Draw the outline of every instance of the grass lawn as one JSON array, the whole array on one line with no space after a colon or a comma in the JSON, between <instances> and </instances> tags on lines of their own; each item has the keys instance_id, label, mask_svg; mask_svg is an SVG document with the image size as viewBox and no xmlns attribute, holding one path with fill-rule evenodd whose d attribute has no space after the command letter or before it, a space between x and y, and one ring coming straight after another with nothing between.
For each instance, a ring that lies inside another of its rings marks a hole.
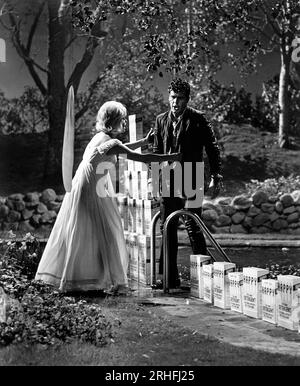
<instances>
[{"instance_id":1,"label":"grass lawn","mask_svg":"<svg viewBox=\"0 0 300 386\"><path fill-rule=\"evenodd\" d=\"M156 314L155 307L145 306L116 297L103 299L100 304L104 312L114 323L114 338L108 345L100 348L89 344L80 344L76 342L67 344L62 344L51 347L40 345L33 345L27 346L23 344L13 345L0 349L0 366L6 366L111 366L298 366L300 362L299 358L286 355L276 355L245 348L239 348L219 341L213 338L204 336L199 332L178 326L167 318ZM90 302L99 303L99 299L91 298Z\"/></svg>"}]
</instances>

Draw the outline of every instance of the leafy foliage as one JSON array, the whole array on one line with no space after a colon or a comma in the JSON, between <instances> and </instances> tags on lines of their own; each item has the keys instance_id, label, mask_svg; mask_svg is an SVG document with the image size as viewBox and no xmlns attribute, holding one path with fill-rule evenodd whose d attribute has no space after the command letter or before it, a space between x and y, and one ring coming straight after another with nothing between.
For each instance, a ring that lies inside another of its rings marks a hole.
<instances>
[{"instance_id":1,"label":"leafy foliage","mask_svg":"<svg viewBox=\"0 0 300 386\"><path fill-rule=\"evenodd\" d=\"M269 178L278 178L282 176L288 177L291 174L299 175L299 170L300 156L299 151L295 150L278 149L276 141L276 134L270 132L262 131L250 125L245 124L241 125L227 124L219 125L219 143L221 147L222 162L225 179L241 180L244 181L255 179L263 180ZM297 143L297 137L294 142Z\"/></svg>"},{"instance_id":2,"label":"leafy foliage","mask_svg":"<svg viewBox=\"0 0 300 386\"><path fill-rule=\"evenodd\" d=\"M32 87L26 87L24 93L19 98L7 99L2 91L0 91L0 119L1 133L7 135L25 133L35 133L44 131L48 129L48 115L46 109L46 100L36 88Z\"/></svg>"},{"instance_id":3,"label":"leafy foliage","mask_svg":"<svg viewBox=\"0 0 300 386\"><path fill-rule=\"evenodd\" d=\"M41 282L32 280L34 276L42 252L38 240L29 233L20 243L14 240L15 236L11 231L12 241L8 242L4 255L0 256L0 285L8 295L7 318L6 322L0 323L0 346L15 343L25 342L27 344L37 343L51 345L75 339L101 346L108 343L113 336L112 325L103 313L100 307L90 304L83 300L77 300L73 297L66 296L56 291L52 287ZM0 244L4 244L3 239Z\"/></svg>"},{"instance_id":4,"label":"leafy foliage","mask_svg":"<svg viewBox=\"0 0 300 386\"><path fill-rule=\"evenodd\" d=\"M277 195L285 193L290 193L296 190L300 190L300 176L292 174L287 177L282 176L278 178L270 178L263 181L253 180L252 179L250 183L246 183L246 187L247 191L251 194L259 190L263 190L271 195Z\"/></svg>"}]
</instances>

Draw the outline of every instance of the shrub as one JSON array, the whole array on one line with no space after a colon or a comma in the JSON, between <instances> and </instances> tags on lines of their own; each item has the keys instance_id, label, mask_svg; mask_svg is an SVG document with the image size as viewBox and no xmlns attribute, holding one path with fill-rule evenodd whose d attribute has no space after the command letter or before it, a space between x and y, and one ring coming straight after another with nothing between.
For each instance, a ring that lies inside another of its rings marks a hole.
<instances>
[{"instance_id":1,"label":"shrub","mask_svg":"<svg viewBox=\"0 0 300 386\"><path fill-rule=\"evenodd\" d=\"M5 252L0 258L0 284L7 295L7 320L0 324L0 346L23 342L27 343L54 344L60 342L67 342L73 339L91 343L100 346L108 343L113 336L112 325L104 315L100 307L72 297L66 296L53 289L53 287L42 282L33 280L42 251L38 240L30 234L26 235L23 240L19 242L15 240L15 235L11 232L12 241L9 241Z\"/></svg>"},{"instance_id":2,"label":"shrub","mask_svg":"<svg viewBox=\"0 0 300 386\"><path fill-rule=\"evenodd\" d=\"M248 193L251 194L258 190L263 190L267 193L271 195L276 195L286 193L290 193L296 190L300 190L300 175L296 176L292 174L287 177L283 177L267 179L263 181L253 180L252 179L250 183L246 183L246 188Z\"/></svg>"}]
</instances>

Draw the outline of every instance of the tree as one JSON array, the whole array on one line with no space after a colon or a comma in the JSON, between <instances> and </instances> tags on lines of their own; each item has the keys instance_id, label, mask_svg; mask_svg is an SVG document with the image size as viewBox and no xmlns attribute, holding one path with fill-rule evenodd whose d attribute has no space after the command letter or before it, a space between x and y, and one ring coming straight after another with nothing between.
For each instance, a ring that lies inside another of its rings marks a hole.
<instances>
[{"instance_id":1,"label":"tree","mask_svg":"<svg viewBox=\"0 0 300 386\"><path fill-rule=\"evenodd\" d=\"M90 84L79 104L81 108L76 110L76 120L80 119L89 109L91 100L102 82L116 62L119 55L115 55L125 41L136 40L141 41L144 32L152 28L156 30L161 20L170 20L164 24L164 29L168 31L169 23L172 23L172 7L167 0L158 2L117 0L88 1L64 0L26 0L31 12L31 18L26 18L31 22L29 33L25 33L25 27L26 17L19 12L20 3L15 0L8 0L5 4L5 10L0 19L1 23L10 33L11 39L19 55L24 61L30 74L42 96L46 99L49 122L49 143L45 166L45 176L61 175L61 153L64 128L66 100L68 89L72 83L76 96L84 75L99 48L101 63L98 76ZM39 64L33 54L32 49L42 16L47 18L48 30L48 42L47 65ZM81 41L84 47L81 59L77 62L68 78L65 67L66 61L66 51L72 48L75 41ZM150 56L148 68L154 70ZM156 19L156 26L152 23Z\"/></svg>"},{"instance_id":2,"label":"tree","mask_svg":"<svg viewBox=\"0 0 300 386\"><path fill-rule=\"evenodd\" d=\"M218 38L215 44L222 50L222 46L226 48L225 52L230 62L234 67L247 72L257 70L259 55L276 50L280 53L281 63L278 98L279 112L278 143L280 147L288 147L291 116L290 106L292 89L294 85L290 74L292 54L294 49L293 43L297 32L297 23L300 6L298 0L271 0L267 1L261 0L224 0L218 1L208 0L196 1L198 9L195 13L200 27L197 33L201 35L205 32ZM238 41L240 46L235 46Z\"/></svg>"}]
</instances>

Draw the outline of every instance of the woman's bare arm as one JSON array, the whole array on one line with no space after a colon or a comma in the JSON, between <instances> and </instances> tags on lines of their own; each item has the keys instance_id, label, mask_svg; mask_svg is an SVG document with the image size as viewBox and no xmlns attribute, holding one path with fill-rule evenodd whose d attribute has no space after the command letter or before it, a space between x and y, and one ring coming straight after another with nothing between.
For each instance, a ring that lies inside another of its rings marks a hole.
<instances>
[{"instance_id":1,"label":"woman's bare arm","mask_svg":"<svg viewBox=\"0 0 300 386\"><path fill-rule=\"evenodd\" d=\"M127 143L126 142L125 146L132 150L134 150L141 147L146 145L148 141L146 140L148 139L144 138L135 142Z\"/></svg>"},{"instance_id":2,"label":"woman's bare arm","mask_svg":"<svg viewBox=\"0 0 300 386\"><path fill-rule=\"evenodd\" d=\"M181 156L179 153L165 154L143 153L145 154L138 153L133 151L126 146L122 144L118 144L114 146L107 152L107 155L123 155L129 159L134 161L146 163L157 162L171 161L172 162L181 160Z\"/></svg>"}]
</instances>

